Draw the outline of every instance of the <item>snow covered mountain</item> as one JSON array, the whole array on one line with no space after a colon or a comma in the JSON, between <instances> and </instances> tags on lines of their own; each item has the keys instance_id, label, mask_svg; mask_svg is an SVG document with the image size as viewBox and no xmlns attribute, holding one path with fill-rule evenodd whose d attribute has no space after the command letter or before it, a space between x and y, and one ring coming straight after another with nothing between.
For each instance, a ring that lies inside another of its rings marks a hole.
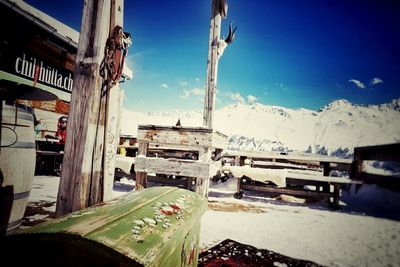
<instances>
[{"instance_id":1,"label":"snow covered mountain","mask_svg":"<svg viewBox=\"0 0 400 267\"><path fill-rule=\"evenodd\" d=\"M342 157L351 156L354 147L361 146L400 142L400 98L389 103L378 105L357 105L343 99L334 101L317 111L305 109L292 109L276 106L268 106L257 103L247 105L240 103L230 105L216 111L215 118L215 128L219 131L228 135L229 149L236 150L281 151L305 151L320 154L334 155ZM122 118L122 125L121 134L127 134L136 135L138 124L175 125L180 118L182 126L202 126L202 111L195 111L185 112L177 111L146 114L124 110Z\"/></svg>"}]
</instances>

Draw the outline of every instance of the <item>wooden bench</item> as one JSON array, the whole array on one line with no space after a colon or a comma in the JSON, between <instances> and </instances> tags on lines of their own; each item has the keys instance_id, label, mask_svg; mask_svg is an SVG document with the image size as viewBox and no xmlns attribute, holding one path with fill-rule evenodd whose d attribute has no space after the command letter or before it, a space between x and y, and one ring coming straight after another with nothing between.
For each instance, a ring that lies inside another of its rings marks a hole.
<instances>
[{"instance_id":1,"label":"wooden bench","mask_svg":"<svg viewBox=\"0 0 400 267\"><path fill-rule=\"evenodd\" d=\"M347 171L351 177L355 177L354 171L355 161L352 159L345 159L329 156L315 155L279 154L268 152L259 152L227 151L224 155L224 157L234 159L235 165L240 166L244 165L245 160L248 159L257 167L264 168L274 168L278 169L283 167L284 165L288 166L284 168L301 169L299 168L313 169L322 168L324 176L328 176L332 170Z\"/></svg>"},{"instance_id":2,"label":"wooden bench","mask_svg":"<svg viewBox=\"0 0 400 267\"><path fill-rule=\"evenodd\" d=\"M337 208L339 207L340 191L341 187L359 182L344 178L327 176L317 175L310 175L292 172L287 172L286 179L286 187L277 187L276 185L258 182L247 177L245 175L241 177L236 177L238 180L237 187L237 191L233 197L241 199L246 190L251 191L276 194L284 194L302 197L318 197L327 198L332 206L332 207ZM306 186L315 186L315 190L305 187ZM333 190L331 190L331 185L333 186Z\"/></svg>"}]
</instances>

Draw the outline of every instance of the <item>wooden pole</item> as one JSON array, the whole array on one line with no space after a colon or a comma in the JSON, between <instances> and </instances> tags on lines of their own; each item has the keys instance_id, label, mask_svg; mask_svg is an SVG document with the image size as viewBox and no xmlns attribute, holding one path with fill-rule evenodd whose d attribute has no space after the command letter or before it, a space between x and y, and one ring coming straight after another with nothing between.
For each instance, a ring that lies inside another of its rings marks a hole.
<instances>
[{"instance_id":1,"label":"wooden pole","mask_svg":"<svg viewBox=\"0 0 400 267\"><path fill-rule=\"evenodd\" d=\"M355 171L355 176L356 180L363 180L362 170L363 162L364 158L363 160L362 153L360 151L355 149L354 151L356 168Z\"/></svg>"},{"instance_id":2,"label":"wooden pole","mask_svg":"<svg viewBox=\"0 0 400 267\"><path fill-rule=\"evenodd\" d=\"M215 175L215 173L211 174L210 172L208 178L201 177L197 177L196 180L195 191L204 197L208 197L209 181L211 176ZM211 147L203 147L199 152L199 160L204 162L208 162L210 165L211 157Z\"/></svg>"},{"instance_id":3,"label":"wooden pole","mask_svg":"<svg viewBox=\"0 0 400 267\"><path fill-rule=\"evenodd\" d=\"M207 77L205 97L204 105L203 122L203 126L213 129L213 116L215 108L215 98L217 81L218 65L218 41L220 40L221 24L221 16L219 6L221 2L220 0L212 0L211 19L210 25L209 48L207 66ZM202 178L196 178L196 192L197 192L206 197L208 196L209 178L206 179ZM211 159L211 147L207 147L209 148L204 148L204 150L199 157L203 162L209 162Z\"/></svg>"},{"instance_id":4,"label":"wooden pole","mask_svg":"<svg viewBox=\"0 0 400 267\"><path fill-rule=\"evenodd\" d=\"M109 32L110 2L103 0L85 0L75 69L74 84L72 92L66 143L58 195L56 211L57 217L92 205L101 202L103 197L103 184L102 165L104 141L105 105L101 104L101 91L104 82L99 73L101 62L104 56L104 49Z\"/></svg>"},{"instance_id":5,"label":"wooden pole","mask_svg":"<svg viewBox=\"0 0 400 267\"><path fill-rule=\"evenodd\" d=\"M203 125L209 128L213 128L213 117L215 106L215 98L217 81L218 63L218 54L217 56L218 40L220 39L221 25L221 16L218 9L218 0L212 0L212 13L210 27L209 48L207 66L207 77L205 97L204 111L203 116Z\"/></svg>"},{"instance_id":6,"label":"wooden pole","mask_svg":"<svg viewBox=\"0 0 400 267\"><path fill-rule=\"evenodd\" d=\"M103 169L103 178L104 176L103 185L103 201L107 201L112 199L113 186L115 171L115 160L117 147L119 143L119 125L122 107L123 92L117 83L115 86L108 90L105 96L105 104L106 110L104 146ZM109 35L112 35L114 27L118 25L123 28L123 11L124 5L123 0L111 0Z\"/></svg>"},{"instance_id":7,"label":"wooden pole","mask_svg":"<svg viewBox=\"0 0 400 267\"><path fill-rule=\"evenodd\" d=\"M330 162L323 162L321 163L323 167L323 176L329 176L330 174L331 169Z\"/></svg>"},{"instance_id":8,"label":"wooden pole","mask_svg":"<svg viewBox=\"0 0 400 267\"><path fill-rule=\"evenodd\" d=\"M135 190L139 191L147 187L147 172L138 172L140 171L136 172L136 177ZM138 144L138 157L146 157L148 152L149 144L148 142L143 141L139 141Z\"/></svg>"}]
</instances>

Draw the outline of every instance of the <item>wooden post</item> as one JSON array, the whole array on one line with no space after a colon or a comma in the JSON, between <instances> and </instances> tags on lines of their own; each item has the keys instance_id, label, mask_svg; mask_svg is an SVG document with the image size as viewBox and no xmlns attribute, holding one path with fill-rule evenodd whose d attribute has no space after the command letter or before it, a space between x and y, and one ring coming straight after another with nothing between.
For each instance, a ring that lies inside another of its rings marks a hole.
<instances>
[{"instance_id":1,"label":"wooden post","mask_svg":"<svg viewBox=\"0 0 400 267\"><path fill-rule=\"evenodd\" d=\"M211 174L210 173L208 177L196 177L196 182L195 189L194 191L205 197L208 197L209 182ZM203 147L199 152L199 160L204 162L208 162L210 165L211 155L211 147Z\"/></svg>"},{"instance_id":2,"label":"wooden post","mask_svg":"<svg viewBox=\"0 0 400 267\"><path fill-rule=\"evenodd\" d=\"M245 161L247 157L245 156L240 156L239 162L239 166L244 166L245 165Z\"/></svg>"},{"instance_id":3,"label":"wooden post","mask_svg":"<svg viewBox=\"0 0 400 267\"><path fill-rule=\"evenodd\" d=\"M106 115L105 126L103 168L103 202L112 199L113 186L115 171L115 160L117 147L119 143L119 125L122 108L123 93L118 84L107 91L105 98ZM109 35L112 35L114 27L117 25L123 27L123 0L111 0Z\"/></svg>"},{"instance_id":4,"label":"wooden post","mask_svg":"<svg viewBox=\"0 0 400 267\"><path fill-rule=\"evenodd\" d=\"M101 62L104 56L104 49L109 32L110 1L98 0L99 1L85 0L76 62L73 88L72 92L66 143L56 209L57 217L92 205L101 202L103 197L103 184L102 165L104 141L105 107L102 103L101 96L103 81L99 74Z\"/></svg>"},{"instance_id":5,"label":"wooden post","mask_svg":"<svg viewBox=\"0 0 400 267\"><path fill-rule=\"evenodd\" d=\"M356 163L355 170L355 176L356 180L363 180L362 172L363 160L362 156L360 151L355 149L354 153L355 155L355 165Z\"/></svg>"},{"instance_id":6,"label":"wooden post","mask_svg":"<svg viewBox=\"0 0 400 267\"><path fill-rule=\"evenodd\" d=\"M241 192L241 182L242 178L237 178L237 192L235 193L240 194ZM235 176L234 178L236 178Z\"/></svg>"},{"instance_id":7,"label":"wooden post","mask_svg":"<svg viewBox=\"0 0 400 267\"><path fill-rule=\"evenodd\" d=\"M340 185L335 183L334 185L333 200L333 206L334 208L338 208L340 207L339 203L340 197Z\"/></svg>"},{"instance_id":8,"label":"wooden post","mask_svg":"<svg viewBox=\"0 0 400 267\"><path fill-rule=\"evenodd\" d=\"M240 166L240 155L236 155L234 161L234 166Z\"/></svg>"},{"instance_id":9,"label":"wooden post","mask_svg":"<svg viewBox=\"0 0 400 267\"><path fill-rule=\"evenodd\" d=\"M135 190L141 190L147 186L147 172L136 172L136 177ZM147 155L149 144L148 142L143 141L139 141L138 144L138 156L136 157L146 157Z\"/></svg>"},{"instance_id":10,"label":"wooden post","mask_svg":"<svg viewBox=\"0 0 400 267\"><path fill-rule=\"evenodd\" d=\"M353 161L350 166L349 174L349 178L353 180L354 179L356 178L356 161Z\"/></svg>"},{"instance_id":11,"label":"wooden post","mask_svg":"<svg viewBox=\"0 0 400 267\"><path fill-rule=\"evenodd\" d=\"M323 167L323 176L329 176L330 174L331 169L330 166L330 162L321 162L321 164Z\"/></svg>"},{"instance_id":12,"label":"wooden post","mask_svg":"<svg viewBox=\"0 0 400 267\"><path fill-rule=\"evenodd\" d=\"M217 81L218 63L218 54L217 56L218 40L220 39L221 23L221 16L218 9L218 0L212 0L212 12L210 28L209 47L207 66L207 76L205 98L203 118L203 125L209 128L213 128L213 116L215 105L215 98Z\"/></svg>"},{"instance_id":13,"label":"wooden post","mask_svg":"<svg viewBox=\"0 0 400 267\"><path fill-rule=\"evenodd\" d=\"M193 178L191 177L187 177L187 188L185 189L191 190L192 186L192 184Z\"/></svg>"}]
</instances>

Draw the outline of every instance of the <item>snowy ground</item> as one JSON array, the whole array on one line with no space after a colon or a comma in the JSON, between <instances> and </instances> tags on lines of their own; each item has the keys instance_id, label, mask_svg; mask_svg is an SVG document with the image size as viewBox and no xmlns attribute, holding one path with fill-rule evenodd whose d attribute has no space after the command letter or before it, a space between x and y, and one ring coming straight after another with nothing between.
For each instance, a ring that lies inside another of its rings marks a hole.
<instances>
[{"instance_id":1,"label":"snowy ground","mask_svg":"<svg viewBox=\"0 0 400 267\"><path fill-rule=\"evenodd\" d=\"M356 214L354 210L350 213L345 210L350 208L353 204L349 201L346 207L339 211L329 210L324 203L300 204L283 203L274 199L256 198L249 196L241 200L234 199L230 196L229 190L217 189L212 189L211 195L220 195L210 198L212 209L202 217L201 247L210 247L227 238L232 239L241 243L250 244L258 248L268 249L291 257L313 261L321 265L334 266L373 266L400 265L400 222L393 220L368 216L361 213ZM379 205L379 200L372 201L373 197L370 193L384 192L388 195L386 199L397 203L397 207L393 205L391 210L387 212L400 212L400 194L378 189L374 186L364 184L364 190L359 192L360 196L370 195L369 202L365 205ZM359 196L355 196L347 198L352 201ZM237 212L230 207L236 207Z\"/></svg>"},{"instance_id":2,"label":"snowy ground","mask_svg":"<svg viewBox=\"0 0 400 267\"><path fill-rule=\"evenodd\" d=\"M321 265L334 266L400 266L400 193L396 193L371 185L364 185L356 195L343 193L343 208L339 211L331 211L324 202L301 204L287 203L280 200L252 195L246 195L243 199L239 200L232 198L236 188L236 180L228 180L227 183L212 184L209 199L209 209L203 216L200 237L200 245L202 250L209 248L228 238L263 249L271 250L290 257L313 261ZM29 205L33 207L47 203L47 211L54 213L59 177L35 176ZM134 181L123 178L114 184L114 197L120 196L134 189ZM26 218L32 221L48 216L43 214Z\"/></svg>"}]
</instances>

